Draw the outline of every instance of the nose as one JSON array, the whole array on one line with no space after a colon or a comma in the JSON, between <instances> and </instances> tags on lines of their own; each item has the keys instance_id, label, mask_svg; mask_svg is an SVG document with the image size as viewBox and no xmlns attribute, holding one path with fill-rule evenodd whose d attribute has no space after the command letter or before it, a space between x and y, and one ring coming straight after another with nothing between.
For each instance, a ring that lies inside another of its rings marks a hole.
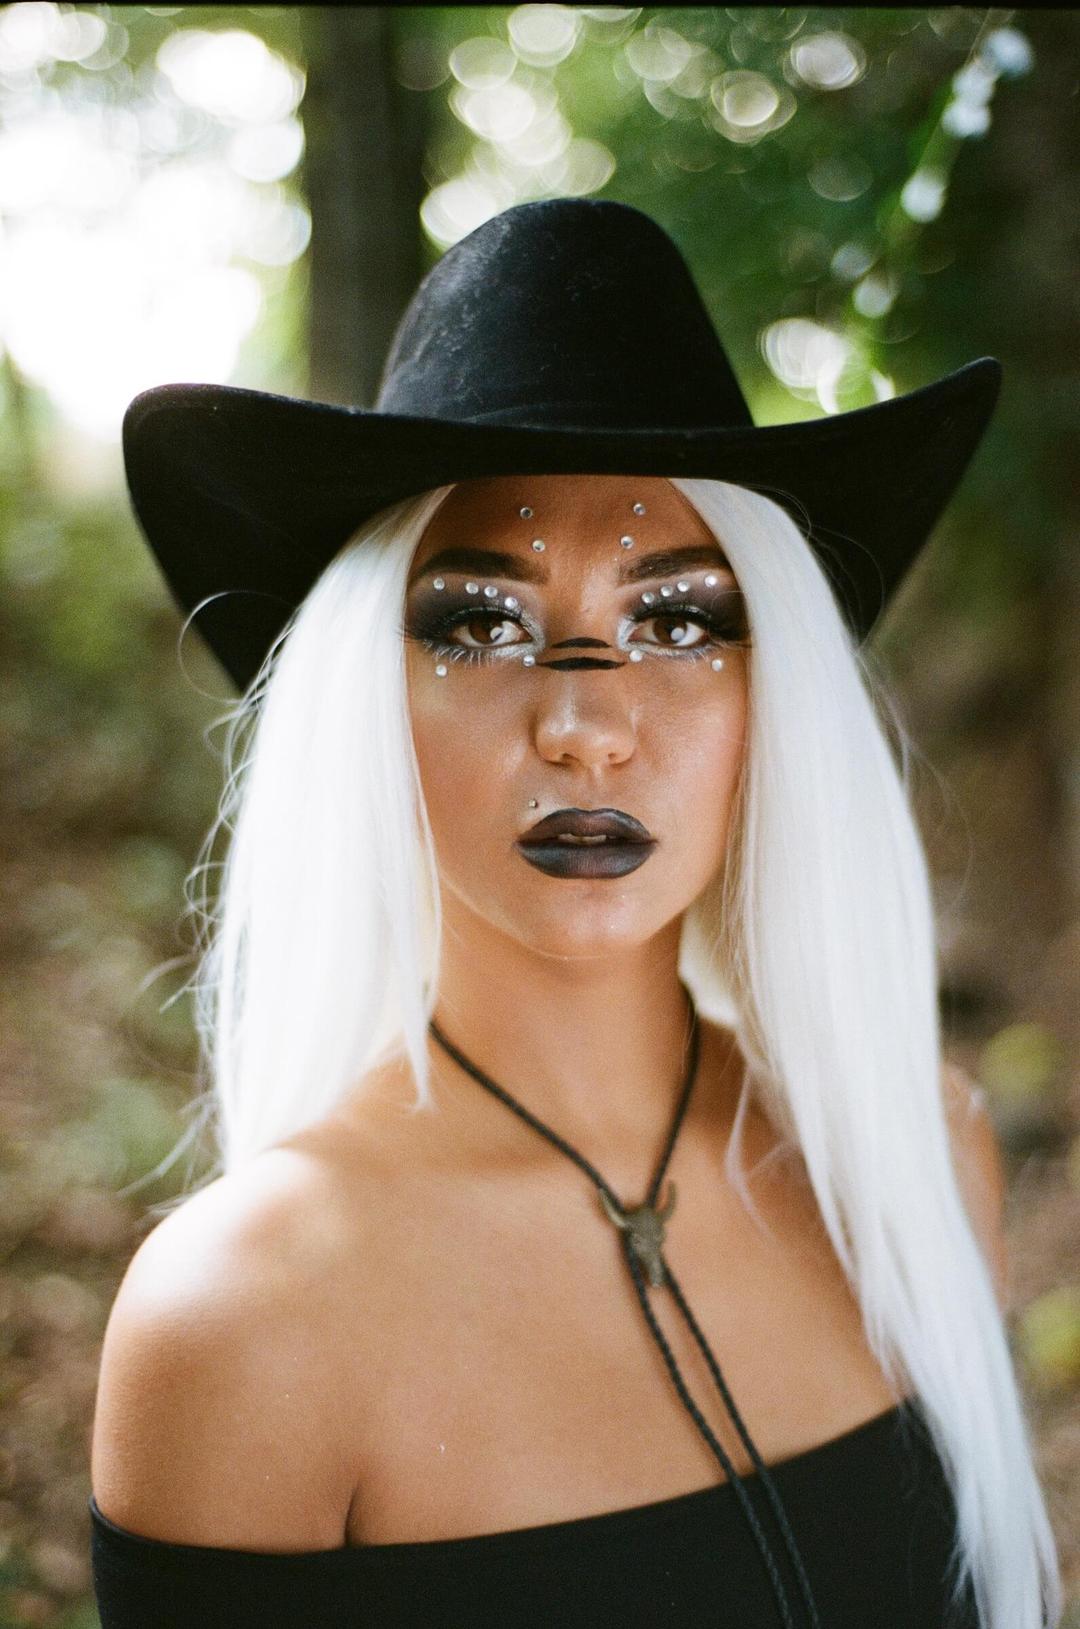
<instances>
[{"instance_id":1,"label":"nose","mask_svg":"<svg viewBox=\"0 0 1080 1629\"><path fill-rule=\"evenodd\" d=\"M621 763L633 753L636 735L631 699L619 679L625 676L598 668L581 671L549 670L533 674L538 691L534 716L534 742L539 755L552 763L575 761L586 767L605 766Z\"/></svg>"}]
</instances>

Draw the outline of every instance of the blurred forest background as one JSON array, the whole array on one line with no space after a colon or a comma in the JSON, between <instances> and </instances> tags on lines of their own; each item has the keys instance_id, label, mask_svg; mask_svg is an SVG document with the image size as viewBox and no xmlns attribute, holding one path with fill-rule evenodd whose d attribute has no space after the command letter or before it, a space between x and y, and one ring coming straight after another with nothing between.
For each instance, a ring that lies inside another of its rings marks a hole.
<instances>
[{"instance_id":1,"label":"blurred forest background","mask_svg":"<svg viewBox=\"0 0 1080 1629\"><path fill-rule=\"evenodd\" d=\"M422 273L445 248L499 209L526 198L586 193L628 201L656 216L684 250L761 424L836 412L913 389L984 353L1004 361L1003 402L955 503L872 643L917 744L912 776L937 887L947 1048L985 1087L1007 1162L1013 1341L1066 1576L1070 1629L1080 1627L1080 1162L1077 878L1080 859L1080 482L1075 428L1080 407L1080 17L1070 10L795 8L89 6L25 3L0 8L0 1626L96 1626L88 1568L89 1443L100 1336L123 1268L151 1221L146 1209L202 1172L207 1149L166 1161L190 1123L196 1056L185 980L192 969L182 887L220 795L219 716L233 698L222 671L180 623L127 506L118 439L122 409L140 389L172 380L213 380L367 406L394 325Z\"/></svg>"}]
</instances>

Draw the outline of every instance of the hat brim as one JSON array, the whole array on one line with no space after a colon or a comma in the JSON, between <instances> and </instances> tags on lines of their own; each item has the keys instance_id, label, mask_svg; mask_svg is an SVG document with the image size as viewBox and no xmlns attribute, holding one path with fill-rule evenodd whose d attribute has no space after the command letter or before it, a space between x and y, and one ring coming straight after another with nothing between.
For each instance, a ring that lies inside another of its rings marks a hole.
<instances>
[{"instance_id":1,"label":"hat brim","mask_svg":"<svg viewBox=\"0 0 1080 1629\"><path fill-rule=\"evenodd\" d=\"M195 625L241 691L253 680L280 628L348 537L383 508L428 489L471 478L539 474L640 474L718 478L763 492L785 506L807 531L857 636L864 640L953 494L993 412L1000 388L1001 364L987 356L908 394L826 418L769 426L634 429L588 426L567 428L565 406L556 425L433 419L336 406L236 387L194 383L161 385L138 395L126 411L122 435L125 468L135 513L178 604Z\"/></svg>"}]
</instances>

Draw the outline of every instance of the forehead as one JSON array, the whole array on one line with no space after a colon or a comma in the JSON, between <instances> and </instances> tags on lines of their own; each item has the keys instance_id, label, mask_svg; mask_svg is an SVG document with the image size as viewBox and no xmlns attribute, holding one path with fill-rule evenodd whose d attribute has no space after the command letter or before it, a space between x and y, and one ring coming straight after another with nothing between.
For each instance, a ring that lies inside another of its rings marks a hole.
<instances>
[{"instance_id":1,"label":"forehead","mask_svg":"<svg viewBox=\"0 0 1080 1629\"><path fill-rule=\"evenodd\" d=\"M527 550L536 536L610 552L612 541L629 532L645 542L667 541L676 530L682 542L712 542L712 535L694 509L664 478L614 475L543 475L539 476L504 476L460 482L451 492L427 528L415 552L414 565L421 566L433 553L451 543L493 541ZM634 504L644 504L645 515L634 514ZM532 517L521 517L522 507L532 509Z\"/></svg>"}]
</instances>

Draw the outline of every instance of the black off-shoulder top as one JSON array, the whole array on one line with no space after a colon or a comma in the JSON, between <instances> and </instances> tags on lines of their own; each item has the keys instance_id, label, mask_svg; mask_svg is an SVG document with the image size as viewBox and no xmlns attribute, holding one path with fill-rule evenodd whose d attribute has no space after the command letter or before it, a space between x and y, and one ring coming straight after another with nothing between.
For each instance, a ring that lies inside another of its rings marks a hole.
<instances>
[{"instance_id":1,"label":"black off-shoulder top","mask_svg":"<svg viewBox=\"0 0 1080 1629\"><path fill-rule=\"evenodd\" d=\"M90 1497L93 1580L103 1629L707 1629L778 1629L777 1605L732 1485L723 1482L674 1498L571 1520L455 1539L351 1546L311 1552L269 1553L170 1543L138 1535L108 1520ZM918 1406L909 1400L812 1449L768 1467L799 1546L823 1629L979 1629L970 1586L957 1613L947 1615L946 1569L955 1527L955 1508ZM797 1628L805 1627L805 1609L759 1478L752 1472L741 1479L776 1553Z\"/></svg>"}]
</instances>

